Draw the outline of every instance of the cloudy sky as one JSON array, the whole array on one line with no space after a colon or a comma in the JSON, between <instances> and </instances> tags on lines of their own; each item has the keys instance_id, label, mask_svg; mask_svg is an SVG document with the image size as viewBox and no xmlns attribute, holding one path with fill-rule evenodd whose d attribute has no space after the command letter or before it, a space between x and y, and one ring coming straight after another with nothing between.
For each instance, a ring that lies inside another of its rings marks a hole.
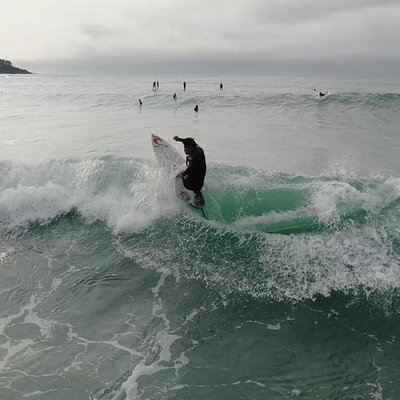
<instances>
[{"instance_id":1,"label":"cloudy sky","mask_svg":"<svg viewBox=\"0 0 400 400\"><path fill-rule=\"evenodd\" d=\"M71 0L67 1L53 0L3 0L0 4L0 58L10 59L16 66L42 72L73 70L104 70L150 72L156 71L211 72L308 73L395 76L400 73L400 0L392 0Z\"/></svg>"}]
</instances>

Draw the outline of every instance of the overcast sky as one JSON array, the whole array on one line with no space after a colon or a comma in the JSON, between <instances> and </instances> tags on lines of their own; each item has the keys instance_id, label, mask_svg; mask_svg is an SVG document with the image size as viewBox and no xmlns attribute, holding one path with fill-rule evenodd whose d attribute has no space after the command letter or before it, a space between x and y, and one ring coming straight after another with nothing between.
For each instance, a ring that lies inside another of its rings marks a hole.
<instances>
[{"instance_id":1,"label":"overcast sky","mask_svg":"<svg viewBox=\"0 0 400 400\"><path fill-rule=\"evenodd\" d=\"M71 0L67 1L53 0L0 0L0 57L11 60L13 65L39 72L75 70L113 70L123 72L169 71L184 72L215 72L314 73L326 73L395 76L400 73L400 0L392 0Z\"/></svg>"}]
</instances>

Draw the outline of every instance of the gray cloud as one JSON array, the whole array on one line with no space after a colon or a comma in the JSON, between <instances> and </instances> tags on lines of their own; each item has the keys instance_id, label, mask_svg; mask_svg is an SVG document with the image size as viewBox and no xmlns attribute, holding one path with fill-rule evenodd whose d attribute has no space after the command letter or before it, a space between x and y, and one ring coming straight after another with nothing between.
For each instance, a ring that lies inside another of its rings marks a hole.
<instances>
[{"instance_id":1,"label":"gray cloud","mask_svg":"<svg viewBox=\"0 0 400 400\"><path fill-rule=\"evenodd\" d=\"M31 62L39 61L64 60L67 65L95 65L98 58L117 60L129 65L147 63L149 67L162 63L166 66L201 66L207 69L207 63L215 68L225 65L227 69L257 66L258 70L271 65L289 66L296 62L305 70L305 65L335 65L352 70L352 65L358 65L362 68L371 69L357 60L369 60L368 64L380 65L385 61L394 63L400 37L400 25L398 19L400 4L397 0L301 0L229 0L193 0L184 2L176 0L131 1L127 0L87 0L83 3L73 0L58 8L53 5L59 0L37 0L34 5L26 4L20 8L20 20L0 16L0 44L6 51L3 57ZM16 32L30 32L29 42ZM18 2L10 4L17 16ZM29 6L36 17L32 21L29 17Z\"/></svg>"},{"instance_id":2,"label":"gray cloud","mask_svg":"<svg viewBox=\"0 0 400 400\"><path fill-rule=\"evenodd\" d=\"M322 20L327 18L338 17L349 12L357 14L367 9L381 9L391 5L398 5L398 0L383 0L378 2L375 0L341 0L329 1L307 0L300 1L294 0L288 0L284 1L274 0L265 2L257 0L248 0L246 9L241 12L245 15L247 9L248 17L251 21L256 20L275 24L286 23L298 23L310 21Z\"/></svg>"},{"instance_id":3,"label":"gray cloud","mask_svg":"<svg viewBox=\"0 0 400 400\"><path fill-rule=\"evenodd\" d=\"M110 37L114 37L118 35L118 31L117 33L114 29L109 28L105 26L94 24L88 24L82 26L81 29L84 35L88 36L91 39L96 40L94 41L99 40Z\"/></svg>"}]
</instances>

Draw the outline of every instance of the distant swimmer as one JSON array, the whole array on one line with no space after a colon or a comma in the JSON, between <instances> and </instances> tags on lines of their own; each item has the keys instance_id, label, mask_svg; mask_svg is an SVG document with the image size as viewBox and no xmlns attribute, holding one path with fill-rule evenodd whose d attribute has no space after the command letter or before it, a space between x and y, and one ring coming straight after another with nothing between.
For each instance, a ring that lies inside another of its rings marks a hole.
<instances>
[{"instance_id":1,"label":"distant swimmer","mask_svg":"<svg viewBox=\"0 0 400 400\"><path fill-rule=\"evenodd\" d=\"M177 98L177 97L176 93L174 93L173 98L175 101Z\"/></svg>"},{"instance_id":2,"label":"distant swimmer","mask_svg":"<svg viewBox=\"0 0 400 400\"><path fill-rule=\"evenodd\" d=\"M197 104L194 108L194 111L197 112L198 112L198 106Z\"/></svg>"},{"instance_id":3,"label":"distant swimmer","mask_svg":"<svg viewBox=\"0 0 400 400\"><path fill-rule=\"evenodd\" d=\"M183 85L183 89L185 92L186 88L186 83L184 80Z\"/></svg>"},{"instance_id":4,"label":"distant swimmer","mask_svg":"<svg viewBox=\"0 0 400 400\"><path fill-rule=\"evenodd\" d=\"M157 81L157 89L159 89L160 83L159 85L159 81Z\"/></svg>"},{"instance_id":5,"label":"distant swimmer","mask_svg":"<svg viewBox=\"0 0 400 400\"><path fill-rule=\"evenodd\" d=\"M153 90L156 90L156 83L154 80L153 85Z\"/></svg>"},{"instance_id":6,"label":"distant swimmer","mask_svg":"<svg viewBox=\"0 0 400 400\"><path fill-rule=\"evenodd\" d=\"M141 99L139 99L139 105L142 106L142 104L143 104Z\"/></svg>"},{"instance_id":7,"label":"distant swimmer","mask_svg":"<svg viewBox=\"0 0 400 400\"><path fill-rule=\"evenodd\" d=\"M206 158L203 149L197 144L193 138L181 138L174 135L173 140L182 142L184 146L184 151L186 155L186 168L183 172L179 172L176 176L177 179L182 179L182 182L185 188L194 192L196 205L201 208L204 207L204 199L201 190L203 186L206 173Z\"/></svg>"},{"instance_id":8,"label":"distant swimmer","mask_svg":"<svg viewBox=\"0 0 400 400\"><path fill-rule=\"evenodd\" d=\"M318 97L323 97L329 92L322 93L324 92L319 91L318 95L320 96ZM314 88L313 90L316 92L318 91Z\"/></svg>"},{"instance_id":9,"label":"distant swimmer","mask_svg":"<svg viewBox=\"0 0 400 400\"><path fill-rule=\"evenodd\" d=\"M220 83L220 91L224 90L223 89L223 83Z\"/></svg>"}]
</instances>

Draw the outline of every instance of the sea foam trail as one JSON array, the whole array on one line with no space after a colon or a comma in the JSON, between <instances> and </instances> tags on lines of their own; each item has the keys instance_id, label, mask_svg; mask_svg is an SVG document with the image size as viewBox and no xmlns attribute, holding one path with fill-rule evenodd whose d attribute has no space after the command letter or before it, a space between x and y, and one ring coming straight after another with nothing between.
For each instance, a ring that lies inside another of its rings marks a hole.
<instances>
[{"instance_id":1,"label":"sea foam trail","mask_svg":"<svg viewBox=\"0 0 400 400\"><path fill-rule=\"evenodd\" d=\"M345 232L281 235L232 230L228 227L202 223L182 215L173 223L167 221L152 228L145 234L135 234L129 237L120 237L116 242L117 250L126 257L130 258L145 268L155 269L175 275L178 279L199 280L225 294L241 293L258 298L270 298L281 301L299 301L307 299L313 299L317 296L329 296L335 292L359 295L374 293L388 293L400 287L400 263L398 251L399 231L388 234L384 227L370 227L349 229Z\"/></svg>"}]
</instances>

